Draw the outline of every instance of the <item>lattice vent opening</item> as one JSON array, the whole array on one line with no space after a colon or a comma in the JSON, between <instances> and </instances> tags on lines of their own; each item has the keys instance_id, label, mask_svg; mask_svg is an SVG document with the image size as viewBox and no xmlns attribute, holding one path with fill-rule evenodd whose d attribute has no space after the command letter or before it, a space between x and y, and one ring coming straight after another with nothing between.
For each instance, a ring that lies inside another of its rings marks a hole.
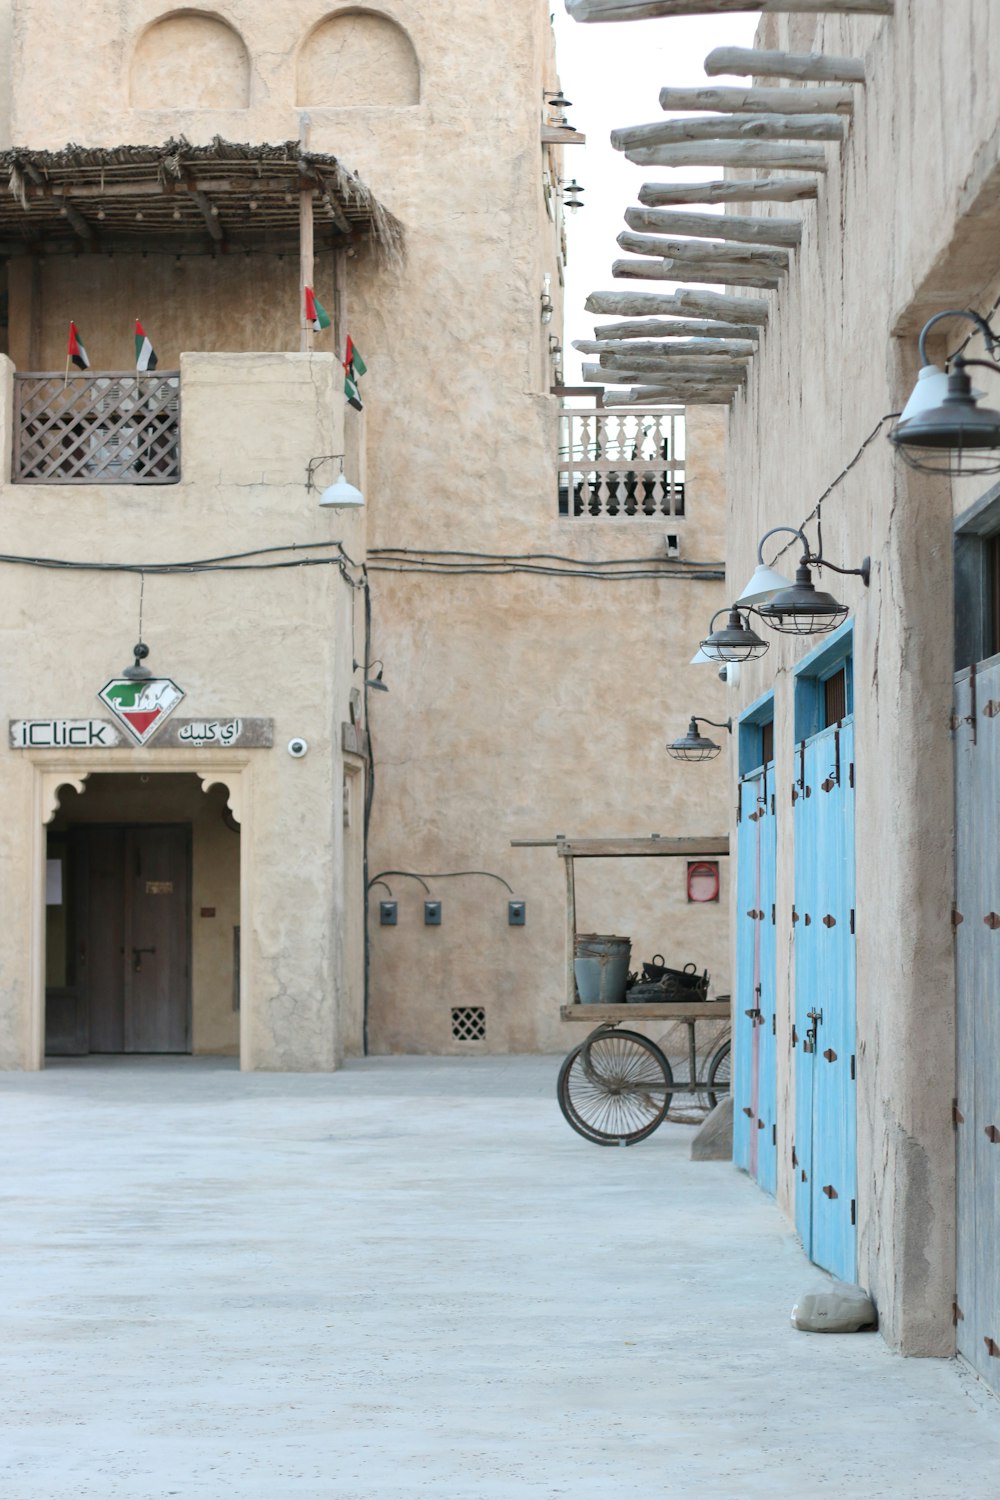
<instances>
[{"instance_id":1,"label":"lattice vent opening","mask_svg":"<svg viewBox=\"0 0 1000 1500\"><path fill-rule=\"evenodd\" d=\"M453 1038L460 1041L478 1041L486 1038L486 1013L484 1007L459 1007L451 1009L451 1026Z\"/></svg>"}]
</instances>

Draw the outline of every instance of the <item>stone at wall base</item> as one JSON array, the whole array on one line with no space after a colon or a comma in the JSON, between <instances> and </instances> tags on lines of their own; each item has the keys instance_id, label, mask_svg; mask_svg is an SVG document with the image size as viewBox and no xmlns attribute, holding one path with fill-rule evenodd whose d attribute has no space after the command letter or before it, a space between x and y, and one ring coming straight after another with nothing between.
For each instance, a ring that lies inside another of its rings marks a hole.
<instances>
[{"instance_id":1,"label":"stone at wall base","mask_svg":"<svg viewBox=\"0 0 1000 1500\"><path fill-rule=\"evenodd\" d=\"M732 1160L733 1138L733 1100L731 1094L721 1100L708 1115L696 1132L691 1145L690 1156L693 1161L724 1160Z\"/></svg>"},{"instance_id":2,"label":"stone at wall base","mask_svg":"<svg viewBox=\"0 0 1000 1500\"><path fill-rule=\"evenodd\" d=\"M791 1318L792 1326L800 1331L819 1333L852 1333L875 1328L877 1324L877 1312L871 1299L861 1287L834 1281L829 1287L805 1293L792 1309Z\"/></svg>"}]
</instances>

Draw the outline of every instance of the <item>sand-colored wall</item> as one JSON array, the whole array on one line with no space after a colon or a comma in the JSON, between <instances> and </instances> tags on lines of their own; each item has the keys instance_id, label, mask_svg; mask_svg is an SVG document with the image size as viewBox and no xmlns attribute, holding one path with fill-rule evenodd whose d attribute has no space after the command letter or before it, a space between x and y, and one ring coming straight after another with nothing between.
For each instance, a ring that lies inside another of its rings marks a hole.
<instances>
[{"instance_id":1,"label":"sand-colored wall","mask_svg":"<svg viewBox=\"0 0 1000 1500\"><path fill-rule=\"evenodd\" d=\"M337 1003L361 977L345 953L341 724L349 718L353 592L333 566L145 577L142 626L153 670L172 676L185 691L184 716L255 715L274 718L274 749L189 752L191 768L237 788L242 828L244 958L243 1065L298 1069L332 1068L349 1041L338 1029ZM304 484L308 458L343 448L338 369L330 355L183 355L181 365L183 482L164 487L4 485L0 493L9 553L35 555L43 537L48 551L61 557L131 563L184 560L340 538L354 557L364 551L359 519L319 510ZM96 692L127 663L138 629L140 581L136 574L47 571L11 567L5 580L4 632L10 664L0 696L0 718L105 716ZM29 850L36 835L32 775L49 764L79 771L156 771L167 752L153 748L67 753L15 751L0 749L0 797L4 810L0 870L8 919L0 952L0 1056L8 1066L36 1066L31 1050ZM294 735L309 741L308 756L293 760L285 747ZM0 448L9 451L9 423L3 423Z\"/></svg>"},{"instance_id":2,"label":"sand-colored wall","mask_svg":"<svg viewBox=\"0 0 1000 1500\"><path fill-rule=\"evenodd\" d=\"M850 604L855 626L859 1168L859 1279L876 1294L882 1330L892 1345L911 1353L948 1354L954 1347L954 1143L950 1110L954 1077L954 981L950 919L953 885L951 526L955 501L947 483L906 470L881 435L822 508L824 548L832 560L852 567L873 556L872 588L830 575L825 583ZM767 17L760 30L760 46L864 56L868 73L844 149L832 149L817 205L803 205L804 241L779 294L745 396L736 399L730 430L729 580L738 591L752 570L756 539L770 525L799 523L886 413L900 410L916 373L916 334L927 315L945 306L989 306L987 289L995 279L996 185L1000 178L1000 76L991 63L1000 44L1000 16L988 0L955 0L947 9L897 0L894 19ZM790 804L781 794L779 806L778 915L779 1198L788 1210L792 1199L790 1152L794 1102L790 1042L793 995L793 858ZM772 635L769 656L743 670L740 705L775 689L777 785L788 787L793 779L793 663L810 646ZM946 348L965 334L949 331Z\"/></svg>"}]
</instances>

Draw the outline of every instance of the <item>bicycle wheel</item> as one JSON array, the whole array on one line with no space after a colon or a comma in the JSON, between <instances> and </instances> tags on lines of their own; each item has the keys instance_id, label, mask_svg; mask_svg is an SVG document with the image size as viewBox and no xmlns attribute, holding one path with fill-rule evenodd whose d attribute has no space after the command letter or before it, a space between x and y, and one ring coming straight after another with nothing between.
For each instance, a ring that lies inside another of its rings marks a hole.
<instances>
[{"instance_id":1,"label":"bicycle wheel","mask_svg":"<svg viewBox=\"0 0 1000 1500\"><path fill-rule=\"evenodd\" d=\"M594 1143L611 1146L630 1145L648 1137L667 1115L672 1095L672 1076L670 1065L659 1047L647 1038L631 1031L609 1031L592 1036L569 1053L561 1066L556 1093L563 1116L575 1131Z\"/></svg>"},{"instance_id":2,"label":"bicycle wheel","mask_svg":"<svg viewBox=\"0 0 1000 1500\"><path fill-rule=\"evenodd\" d=\"M715 1108L720 1099L727 1097L731 1089L731 1042L728 1038L718 1048L710 1060L708 1074L708 1100L710 1108Z\"/></svg>"}]
</instances>

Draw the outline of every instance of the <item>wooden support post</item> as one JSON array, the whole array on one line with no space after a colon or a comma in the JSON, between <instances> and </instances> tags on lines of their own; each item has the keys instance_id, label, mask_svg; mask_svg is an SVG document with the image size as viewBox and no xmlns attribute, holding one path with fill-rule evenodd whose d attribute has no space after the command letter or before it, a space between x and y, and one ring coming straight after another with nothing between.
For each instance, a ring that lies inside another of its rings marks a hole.
<instances>
[{"instance_id":1,"label":"wooden support post","mask_svg":"<svg viewBox=\"0 0 1000 1500\"><path fill-rule=\"evenodd\" d=\"M817 53L796 54L780 51L771 51L734 47L719 47L710 52L704 64L706 74L711 77L721 74L784 78L799 81L832 82L865 84L865 69L863 60Z\"/></svg>"},{"instance_id":2,"label":"wooden support post","mask_svg":"<svg viewBox=\"0 0 1000 1500\"><path fill-rule=\"evenodd\" d=\"M314 201L315 183L309 171L308 165L300 156L299 227L300 270L299 290L300 352L312 352L314 345L314 331L305 313L305 288L314 286ZM310 116L304 111L300 116L299 143L301 153L305 153L309 148Z\"/></svg>"},{"instance_id":3,"label":"wooden support post","mask_svg":"<svg viewBox=\"0 0 1000 1500\"><path fill-rule=\"evenodd\" d=\"M756 345L748 340L731 341L697 338L689 340L575 340L571 346L580 353L603 356L608 355L622 355L646 358L678 359L693 356L716 357L722 364L752 356L756 351Z\"/></svg>"},{"instance_id":4,"label":"wooden support post","mask_svg":"<svg viewBox=\"0 0 1000 1500\"><path fill-rule=\"evenodd\" d=\"M759 336L756 326L706 320L664 319L639 318L595 327L594 336L600 346L602 341L626 341L640 339L656 339L675 340L689 337L740 341L756 340ZM581 349L581 343L573 346Z\"/></svg>"},{"instance_id":5,"label":"wooden support post","mask_svg":"<svg viewBox=\"0 0 1000 1500\"><path fill-rule=\"evenodd\" d=\"M220 223L217 209L205 193L191 189L192 196L200 212L211 237L216 243L221 245L224 240L224 233Z\"/></svg>"},{"instance_id":6,"label":"wooden support post","mask_svg":"<svg viewBox=\"0 0 1000 1500\"><path fill-rule=\"evenodd\" d=\"M660 90L659 103L665 111L711 111L747 114L851 114L854 107L854 92L850 87L804 88L782 88L709 86L697 88L676 88L667 86Z\"/></svg>"},{"instance_id":7,"label":"wooden support post","mask_svg":"<svg viewBox=\"0 0 1000 1500\"><path fill-rule=\"evenodd\" d=\"M42 369L43 312L43 277L44 267L41 257L36 254L31 256L30 293L30 315L28 361L28 369L36 371Z\"/></svg>"},{"instance_id":8,"label":"wooden support post","mask_svg":"<svg viewBox=\"0 0 1000 1500\"><path fill-rule=\"evenodd\" d=\"M691 262L666 258L661 260L617 260L612 263L612 275L617 278L626 279L658 280L751 287L755 289L776 290L780 284L780 273L751 272L741 267L737 272L731 265L705 263L695 267Z\"/></svg>"},{"instance_id":9,"label":"wooden support post","mask_svg":"<svg viewBox=\"0 0 1000 1500\"><path fill-rule=\"evenodd\" d=\"M768 176L751 180L721 180L691 184L673 183L644 185L639 192L640 203L649 206L767 201L791 202L817 198L816 179Z\"/></svg>"},{"instance_id":10,"label":"wooden support post","mask_svg":"<svg viewBox=\"0 0 1000 1500\"><path fill-rule=\"evenodd\" d=\"M801 242L802 225L799 219L753 217L723 214L700 214L643 208L634 208L626 211L625 220L631 230L697 237L702 236L753 244L794 247Z\"/></svg>"},{"instance_id":11,"label":"wooden support post","mask_svg":"<svg viewBox=\"0 0 1000 1500\"><path fill-rule=\"evenodd\" d=\"M583 22L603 22L654 19L672 17L754 12L768 13L866 15L893 15L893 0L566 0L567 11L575 20Z\"/></svg>"},{"instance_id":12,"label":"wooden support post","mask_svg":"<svg viewBox=\"0 0 1000 1500\"><path fill-rule=\"evenodd\" d=\"M668 146L691 141L844 141L845 123L837 114L807 115L762 114L750 116L730 115L671 119L612 130L610 138L613 149L630 152L645 147Z\"/></svg>"},{"instance_id":13,"label":"wooden support post","mask_svg":"<svg viewBox=\"0 0 1000 1500\"><path fill-rule=\"evenodd\" d=\"M672 167L713 165L719 167L777 168L824 173L828 169L824 147L798 143L788 143L745 141L722 141L717 143L699 142L640 148L626 152L626 158L635 164Z\"/></svg>"},{"instance_id":14,"label":"wooden support post","mask_svg":"<svg viewBox=\"0 0 1000 1500\"><path fill-rule=\"evenodd\" d=\"M736 324L754 326L767 324L770 306L765 299L726 295L707 291L698 293L686 291L667 293L613 290L590 293L586 300L585 311L595 314L641 317L648 315L663 315L724 317Z\"/></svg>"},{"instance_id":15,"label":"wooden support post","mask_svg":"<svg viewBox=\"0 0 1000 1500\"><path fill-rule=\"evenodd\" d=\"M566 882L566 1004L571 1005L576 1002L575 964L576 915L574 861L571 855L564 859Z\"/></svg>"},{"instance_id":16,"label":"wooden support post","mask_svg":"<svg viewBox=\"0 0 1000 1500\"><path fill-rule=\"evenodd\" d=\"M332 311L334 342L334 349L338 358L343 359L346 351L346 340L349 332L348 313L348 258L345 250L336 250L334 254L334 303Z\"/></svg>"},{"instance_id":17,"label":"wooden support post","mask_svg":"<svg viewBox=\"0 0 1000 1500\"><path fill-rule=\"evenodd\" d=\"M617 243L621 249L634 254L664 257L668 256L695 267L701 264L732 265L734 269L760 268L772 272L788 269L790 253L780 248L688 239L673 239L658 235L643 235L626 230L617 235Z\"/></svg>"}]
</instances>

